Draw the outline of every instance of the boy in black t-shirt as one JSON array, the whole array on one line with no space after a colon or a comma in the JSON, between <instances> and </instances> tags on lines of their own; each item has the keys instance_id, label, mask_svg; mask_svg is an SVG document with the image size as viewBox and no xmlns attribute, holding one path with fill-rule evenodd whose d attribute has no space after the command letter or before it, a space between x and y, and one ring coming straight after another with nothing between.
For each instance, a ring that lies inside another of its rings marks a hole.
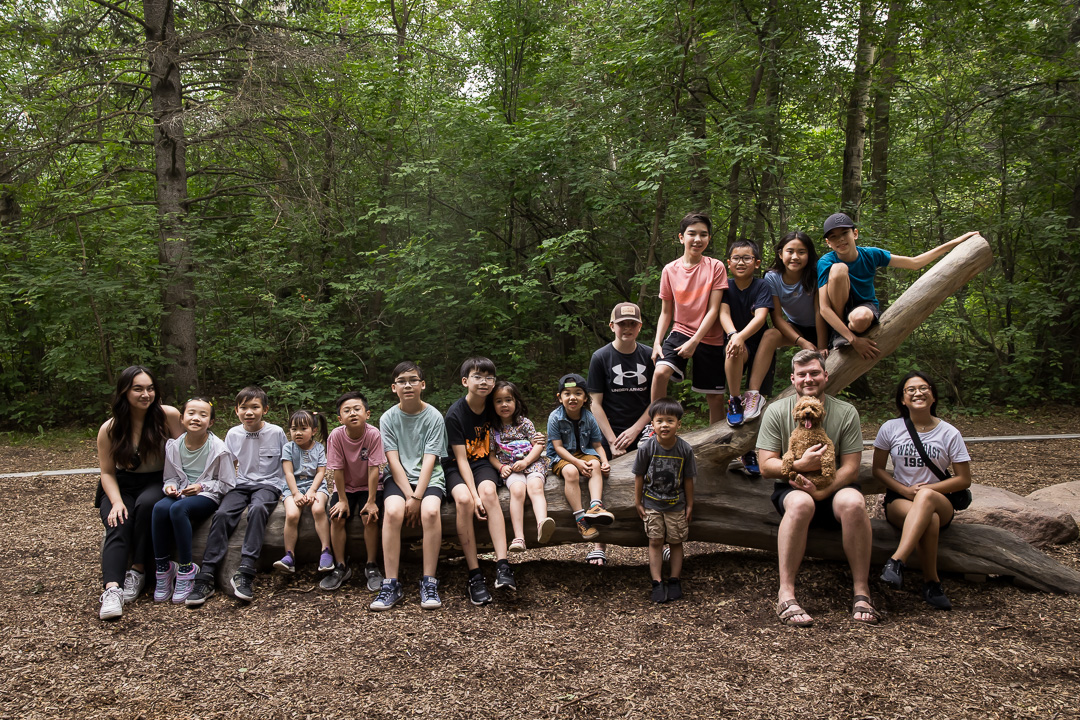
<instances>
[{"instance_id":1,"label":"boy in black t-shirt","mask_svg":"<svg viewBox=\"0 0 1080 720\"><path fill-rule=\"evenodd\" d=\"M649 420L648 411L654 367L651 348L637 341L642 327L642 315L639 306L630 302L616 304L612 311L609 326L614 334L614 340L593 353L590 363L586 387L592 401L591 410L602 432L604 449L609 459L618 457L637 448L639 439ZM606 565L606 544L596 543L585 559L591 564Z\"/></svg>"},{"instance_id":2,"label":"boy in black t-shirt","mask_svg":"<svg viewBox=\"0 0 1080 720\"><path fill-rule=\"evenodd\" d=\"M469 572L468 591L470 600L475 606L490 603L492 599L478 562L473 518L487 521L496 556L496 589L516 590L516 583L507 559L507 543L505 522L498 496L499 474L488 460L493 412L490 401L496 378L495 364L487 357L469 357L462 365L460 371L462 384L468 391L445 412L449 457L443 462L447 492L453 497L456 507L456 522L458 534Z\"/></svg>"},{"instance_id":3,"label":"boy in black t-shirt","mask_svg":"<svg viewBox=\"0 0 1080 720\"><path fill-rule=\"evenodd\" d=\"M726 334L726 349L725 370L729 396L727 419L729 425L736 426L759 415L764 404L760 388L749 388L744 396L741 392L744 368L752 366L761 340L765 332L768 315L773 306L772 294L768 284L756 275L761 259L757 244L748 240L739 240L732 244L728 252L729 286L721 301L720 321ZM752 452L743 457L744 468L752 475L758 474L756 455ZM762 384L767 394L771 388L773 370L771 367Z\"/></svg>"}]
</instances>

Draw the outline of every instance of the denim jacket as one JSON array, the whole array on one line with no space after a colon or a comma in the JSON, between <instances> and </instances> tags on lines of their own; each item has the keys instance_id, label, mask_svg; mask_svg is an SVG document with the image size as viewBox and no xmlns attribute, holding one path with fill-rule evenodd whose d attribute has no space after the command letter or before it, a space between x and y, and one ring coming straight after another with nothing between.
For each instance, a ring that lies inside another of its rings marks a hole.
<instances>
[{"instance_id":1,"label":"denim jacket","mask_svg":"<svg viewBox=\"0 0 1080 720\"><path fill-rule=\"evenodd\" d=\"M580 453L592 455L599 455L591 445L602 442L602 434L599 426L592 413L587 409L583 408L579 422L579 433L575 438L573 421L567 418L565 409L561 405L548 416L546 454L552 465L562 459L555 451L553 444L553 439L560 439L565 449L571 453Z\"/></svg>"}]
</instances>

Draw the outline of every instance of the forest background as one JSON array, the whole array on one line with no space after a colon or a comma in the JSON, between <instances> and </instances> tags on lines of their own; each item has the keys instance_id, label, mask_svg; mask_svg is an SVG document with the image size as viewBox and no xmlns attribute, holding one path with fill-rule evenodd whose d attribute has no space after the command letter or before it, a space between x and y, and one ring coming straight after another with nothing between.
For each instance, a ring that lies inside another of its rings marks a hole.
<instances>
[{"instance_id":1,"label":"forest background","mask_svg":"<svg viewBox=\"0 0 1080 720\"><path fill-rule=\"evenodd\" d=\"M418 359L428 373L429 399L443 410L460 392L456 366L470 353L486 354L547 411L558 375L586 369L590 352L611 339L606 320L614 302L630 299L644 306L646 345L655 331L659 270L679 254L678 221L689 210L706 210L714 220L713 256L738 237L758 241L769 265L776 240L788 230L806 229L824 251L820 223L841 206L858 217L863 242L911 256L971 229L990 240L996 263L945 304L853 391L887 397L896 375L916 366L934 375L955 404L968 408L1080 399L1080 1L1057 0L914 1L820 0L284 0L276 3L149 0L0 0L0 425L27 428L101 419L119 368L137 363L156 369L168 401L197 389L226 397L250 382L264 385L277 405L327 407L344 388L366 389L382 410L394 363ZM916 273L886 271L877 286L886 303L914 281ZM683 386L679 395L696 408L699 401Z\"/></svg>"}]
</instances>

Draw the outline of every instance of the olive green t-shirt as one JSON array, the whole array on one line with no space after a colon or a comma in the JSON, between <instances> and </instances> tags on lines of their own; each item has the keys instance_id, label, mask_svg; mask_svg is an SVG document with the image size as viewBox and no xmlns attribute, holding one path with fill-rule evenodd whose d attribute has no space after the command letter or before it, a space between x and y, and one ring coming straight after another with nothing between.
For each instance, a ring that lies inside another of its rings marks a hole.
<instances>
[{"instance_id":1,"label":"olive green t-shirt","mask_svg":"<svg viewBox=\"0 0 1080 720\"><path fill-rule=\"evenodd\" d=\"M824 399L826 412L824 427L826 434L833 442L838 460L843 455L862 452L863 448L860 419L858 412L850 403L825 395ZM767 406L763 415L757 440L757 449L771 451L782 455L787 451L791 432L796 428L792 412L799 397L793 395L774 402Z\"/></svg>"}]
</instances>

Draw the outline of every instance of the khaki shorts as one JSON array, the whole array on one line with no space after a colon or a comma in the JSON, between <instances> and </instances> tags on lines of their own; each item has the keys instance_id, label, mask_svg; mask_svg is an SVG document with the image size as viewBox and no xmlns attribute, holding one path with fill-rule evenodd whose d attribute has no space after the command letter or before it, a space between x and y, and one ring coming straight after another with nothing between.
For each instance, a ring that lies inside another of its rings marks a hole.
<instances>
[{"instance_id":1,"label":"khaki shorts","mask_svg":"<svg viewBox=\"0 0 1080 720\"><path fill-rule=\"evenodd\" d=\"M551 472L561 479L564 479L562 473L563 469L571 464L566 460L561 458L551 467ZM578 452L576 452L571 454L577 459L582 460L587 462L591 459L595 459L598 464L600 462L600 458L596 455Z\"/></svg>"},{"instance_id":2,"label":"khaki shorts","mask_svg":"<svg viewBox=\"0 0 1080 720\"><path fill-rule=\"evenodd\" d=\"M688 524L685 509L666 511L661 511L645 509L646 518L644 522L646 535L651 539L665 539L668 543L679 544L685 542L688 537Z\"/></svg>"}]
</instances>

